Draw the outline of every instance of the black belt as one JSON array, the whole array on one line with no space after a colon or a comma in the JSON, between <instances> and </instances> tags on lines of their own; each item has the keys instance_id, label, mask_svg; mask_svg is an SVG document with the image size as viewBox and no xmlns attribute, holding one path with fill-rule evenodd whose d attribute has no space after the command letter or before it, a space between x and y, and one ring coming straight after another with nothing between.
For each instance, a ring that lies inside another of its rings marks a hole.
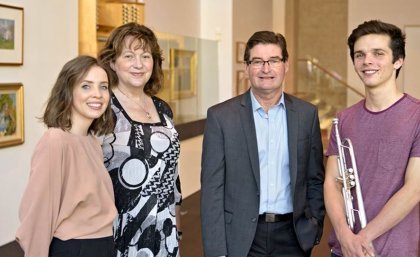
<instances>
[{"instance_id":1,"label":"black belt","mask_svg":"<svg viewBox=\"0 0 420 257\"><path fill-rule=\"evenodd\" d=\"M270 223L273 223L283 221L288 221L293 219L293 213L281 214L266 213L259 215L259 221Z\"/></svg>"}]
</instances>

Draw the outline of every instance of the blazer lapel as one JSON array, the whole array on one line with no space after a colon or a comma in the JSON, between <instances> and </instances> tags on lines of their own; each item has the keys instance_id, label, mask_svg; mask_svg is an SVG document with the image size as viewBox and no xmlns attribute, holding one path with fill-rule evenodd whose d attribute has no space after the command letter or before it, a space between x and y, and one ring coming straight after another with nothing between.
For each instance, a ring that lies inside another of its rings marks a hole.
<instances>
[{"instance_id":1,"label":"blazer lapel","mask_svg":"<svg viewBox=\"0 0 420 257\"><path fill-rule=\"evenodd\" d=\"M257 143L255 125L253 115L252 105L251 98L249 90L248 89L247 93L243 94L240 101L241 107L239 112L240 118L242 125L242 129L244 130L245 138L251 163L252 169L256 182L259 192L260 190L260 178L258 149L258 145Z\"/></svg>"},{"instance_id":2,"label":"blazer lapel","mask_svg":"<svg viewBox=\"0 0 420 257\"><path fill-rule=\"evenodd\" d=\"M295 190L297 174L297 145L298 129L298 125L299 113L295 109L292 99L285 93L285 100L287 120L288 138L289 160L290 174L291 180L292 192L296 191Z\"/></svg>"}]
</instances>

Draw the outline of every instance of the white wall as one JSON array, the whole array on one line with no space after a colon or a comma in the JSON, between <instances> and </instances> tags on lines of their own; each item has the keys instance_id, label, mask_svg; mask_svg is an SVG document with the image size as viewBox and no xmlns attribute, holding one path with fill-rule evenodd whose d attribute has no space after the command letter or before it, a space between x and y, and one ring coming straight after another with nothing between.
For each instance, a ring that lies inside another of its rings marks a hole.
<instances>
[{"instance_id":1,"label":"white wall","mask_svg":"<svg viewBox=\"0 0 420 257\"><path fill-rule=\"evenodd\" d=\"M232 96L232 72L231 64L228 60L232 60L232 7L232 0L201 0L201 4L200 15L202 20L200 25L202 38L210 39L219 41L219 56L218 60L219 76L219 100L222 101L228 99Z\"/></svg>"},{"instance_id":2,"label":"white wall","mask_svg":"<svg viewBox=\"0 0 420 257\"><path fill-rule=\"evenodd\" d=\"M394 0L372 0L368 1L362 0L350 0L348 3L348 35L350 35L351 31L366 20L377 19L381 20L385 22L394 24L403 29L408 25L420 25L420 17L417 10L420 10L420 1L416 0L406 0L397 4ZM359 91L364 92L363 85L353 69L353 65L349 56L348 55L347 74L347 83L356 87ZM397 82L400 88L403 88L404 66L403 67L398 78ZM419 83L420 79L420 72L415 74L410 74L410 79ZM360 99L357 97L355 98L349 97L349 105ZM418 70L418 67L413 67L412 69ZM416 93L418 98L420 94ZM413 76L417 76L414 79Z\"/></svg>"},{"instance_id":3,"label":"white wall","mask_svg":"<svg viewBox=\"0 0 420 257\"><path fill-rule=\"evenodd\" d=\"M18 205L28 178L31 154L36 143L44 131L44 127L34 118L40 116L46 99L59 71L65 62L77 55L78 39L77 14L77 1L51 0L2 0L2 4L24 7L24 66L0 66L0 83L19 82L24 85L24 103L25 143L21 145L0 149L0 161L1 165L0 172L0 246L14 240L14 234L18 224Z\"/></svg>"}]
</instances>

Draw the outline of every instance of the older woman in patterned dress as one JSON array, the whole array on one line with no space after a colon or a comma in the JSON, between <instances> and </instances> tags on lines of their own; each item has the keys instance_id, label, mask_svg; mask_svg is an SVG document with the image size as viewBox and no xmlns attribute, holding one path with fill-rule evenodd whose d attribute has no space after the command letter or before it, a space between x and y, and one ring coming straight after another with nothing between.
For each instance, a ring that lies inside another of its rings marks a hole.
<instances>
[{"instance_id":1,"label":"older woman in patterned dress","mask_svg":"<svg viewBox=\"0 0 420 257\"><path fill-rule=\"evenodd\" d=\"M115 86L111 98L111 106L115 117L116 125L113 133L104 137L102 146L106 165L113 182L116 204L119 214L114 223L114 236L119 257L158 256L179 256L177 220L179 216L179 205L181 201L180 186L178 174L178 162L180 147L178 135L173 123L173 114L168 104L154 95L161 89L163 79L161 50L157 42L157 38L149 28L135 23L128 23L115 29L111 34L99 55L99 59L112 70L111 75L111 80Z\"/></svg>"}]
</instances>

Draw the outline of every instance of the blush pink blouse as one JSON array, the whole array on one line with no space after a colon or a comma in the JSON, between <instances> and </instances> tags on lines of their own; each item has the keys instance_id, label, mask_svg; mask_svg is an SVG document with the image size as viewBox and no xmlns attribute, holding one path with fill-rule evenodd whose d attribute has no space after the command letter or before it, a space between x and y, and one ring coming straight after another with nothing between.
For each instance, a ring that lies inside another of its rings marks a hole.
<instances>
[{"instance_id":1,"label":"blush pink blouse","mask_svg":"<svg viewBox=\"0 0 420 257\"><path fill-rule=\"evenodd\" d=\"M16 233L16 239L25 252L25 257L47 257L52 238L56 237L62 240L75 239L88 239L112 236L112 223L117 213L114 202L114 197L112 183L109 175L103 164L103 157L100 145L96 138L92 135L84 136L75 135L57 128L50 128L43 136L36 147L32 157L29 181L21 203L19 214L21 224Z\"/></svg>"}]
</instances>

